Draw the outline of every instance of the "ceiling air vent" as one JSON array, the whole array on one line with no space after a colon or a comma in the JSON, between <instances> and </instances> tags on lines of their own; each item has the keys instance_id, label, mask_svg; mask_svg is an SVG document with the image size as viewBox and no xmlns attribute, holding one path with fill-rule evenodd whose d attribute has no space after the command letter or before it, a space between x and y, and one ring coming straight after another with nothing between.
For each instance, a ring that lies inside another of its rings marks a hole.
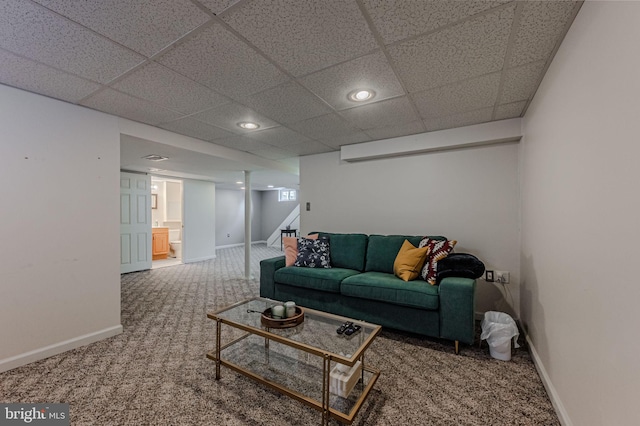
<instances>
[{"instance_id":1,"label":"ceiling air vent","mask_svg":"<svg viewBox=\"0 0 640 426\"><path fill-rule=\"evenodd\" d=\"M162 155L151 154L141 158L146 159L153 161L163 161L168 159L168 157L160 156Z\"/></svg>"}]
</instances>

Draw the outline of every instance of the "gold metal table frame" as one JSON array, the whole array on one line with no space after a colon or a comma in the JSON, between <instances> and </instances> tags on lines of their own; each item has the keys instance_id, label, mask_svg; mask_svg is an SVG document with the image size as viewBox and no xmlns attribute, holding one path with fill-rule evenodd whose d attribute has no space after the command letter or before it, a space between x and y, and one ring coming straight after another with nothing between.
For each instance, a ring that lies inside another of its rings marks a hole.
<instances>
[{"instance_id":1,"label":"gold metal table frame","mask_svg":"<svg viewBox=\"0 0 640 426\"><path fill-rule=\"evenodd\" d=\"M309 315L340 323L350 321L368 328L369 333L350 358L309 344L302 343L274 333L270 329L227 318L223 314L234 308L242 307L253 301L274 305L278 302L262 298L252 298L207 314L208 318L216 321L216 341L215 350L206 354L207 358L215 361L216 375L216 381L221 378L221 366L223 365L239 373L322 412L322 424L327 425L331 417L344 424L352 424L356 416L380 375L379 371L365 365L364 354L381 330L381 326L306 308L305 317ZM253 335L264 337L264 349L268 360L270 349L270 341L278 342L289 347L320 357L322 361L322 400L319 401L300 392L289 388L273 380L267 378L249 369L222 358L221 352L230 347ZM349 412L345 413L337 409L330 407L330 375L332 362L353 366L357 361L361 362L362 368L361 379L363 388L358 398ZM241 336L222 345L222 324L247 332ZM365 371L371 375L365 386L364 379Z\"/></svg>"}]
</instances>

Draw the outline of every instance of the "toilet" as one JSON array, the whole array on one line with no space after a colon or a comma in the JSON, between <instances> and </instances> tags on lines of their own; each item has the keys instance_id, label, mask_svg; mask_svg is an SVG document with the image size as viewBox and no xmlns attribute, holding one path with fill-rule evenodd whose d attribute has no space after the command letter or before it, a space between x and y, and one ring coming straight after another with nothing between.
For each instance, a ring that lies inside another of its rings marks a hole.
<instances>
[{"instance_id":1,"label":"toilet","mask_svg":"<svg viewBox=\"0 0 640 426\"><path fill-rule=\"evenodd\" d=\"M174 257L179 259L182 258L182 250L181 233L181 229L169 229L169 234L170 256Z\"/></svg>"}]
</instances>

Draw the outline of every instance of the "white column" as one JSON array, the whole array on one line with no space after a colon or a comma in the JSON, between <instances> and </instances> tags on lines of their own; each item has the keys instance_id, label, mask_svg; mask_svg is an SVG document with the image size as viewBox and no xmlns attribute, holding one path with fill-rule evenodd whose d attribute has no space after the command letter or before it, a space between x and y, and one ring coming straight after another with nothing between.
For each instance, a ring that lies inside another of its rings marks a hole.
<instances>
[{"instance_id":1,"label":"white column","mask_svg":"<svg viewBox=\"0 0 640 426\"><path fill-rule=\"evenodd\" d=\"M245 219L244 217L245 225L245 278L248 280L252 278L250 268L251 270L251 215L252 211L251 196L251 173L248 169L244 171L245 177Z\"/></svg>"}]
</instances>

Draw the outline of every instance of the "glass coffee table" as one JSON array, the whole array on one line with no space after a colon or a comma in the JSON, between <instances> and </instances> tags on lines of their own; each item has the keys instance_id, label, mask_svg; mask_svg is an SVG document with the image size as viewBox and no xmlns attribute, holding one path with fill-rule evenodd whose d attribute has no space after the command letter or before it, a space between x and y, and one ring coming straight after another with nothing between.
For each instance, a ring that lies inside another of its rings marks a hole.
<instances>
[{"instance_id":1,"label":"glass coffee table","mask_svg":"<svg viewBox=\"0 0 640 426\"><path fill-rule=\"evenodd\" d=\"M220 367L223 365L322 412L322 424L328 424L330 417L342 423L351 424L378 379L380 372L365 365L364 354L381 330L381 326L310 309L304 308L304 321L295 327L285 328L268 328L261 323L261 313L280 302L258 297L243 301L209 314L208 318L216 321L216 341L215 350L207 354L208 358L216 362L216 380L220 379ZM362 367L351 382L357 382L348 394L338 384L337 377L345 377L338 370L345 372L358 365ZM335 331L348 320L362 327L359 331L349 336ZM223 324L225 328L223 342Z\"/></svg>"}]
</instances>

